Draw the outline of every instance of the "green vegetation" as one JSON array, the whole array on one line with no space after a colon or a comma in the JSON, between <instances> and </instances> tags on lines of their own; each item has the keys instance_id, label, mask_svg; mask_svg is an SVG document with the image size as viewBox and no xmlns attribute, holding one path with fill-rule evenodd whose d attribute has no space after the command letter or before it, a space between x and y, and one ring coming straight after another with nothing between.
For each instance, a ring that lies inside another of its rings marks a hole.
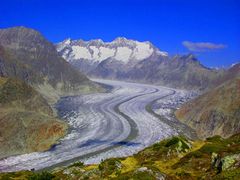
<instances>
[{"instance_id":1,"label":"green vegetation","mask_svg":"<svg viewBox=\"0 0 240 180\"><path fill-rule=\"evenodd\" d=\"M68 167L83 167L84 165L84 163L80 161L76 161L78 162L75 162Z\"/></svg>"},{"instance_id":2,"label":"green vegetation","mask_svg":"<svg viewBox=\"0 0 240 180\"><path fill-rule=\"evenodd\" d=\"M116 158L111 158L113 159L109 159L101 162L98 167L99 171L101 171L101 176L103 177L107 177L112 174L115 173L116 175L120 174L121 169L122 165L120 160Z\"/></svg>"},{"instance_id":3,"label":"green vegetation","mask_svg":"<svg viewBox=\"0 0 240 180\"><path fill-rule=\"evenodd\" d=\"M50 172L46 172L38 174L30 171L0 174L0 179L10 177L13 179L45 178L58 180L59 179L95 179L103 179L126 180L130 179L135 180L146 180L165 179L169 180L176 179L217 179L215 180L221 179L238 180L240 177L240 133L227 139L224 139L219 136L215 136L207 139L204 141L191 141L182 136L178 136L166 139L147 148L132 156L124 158L113 158L102 161L99 165L85 165L81 162L76 162L67 167L58 168Z\"/></svg>"},{"instance_id":4,"label":"green vegetation","mask_svg":"<svg viewBox=\"0 0 240 180\"><path fill-rule=\"evenodd\" d=\"M52 180L55 176L49 172L43 172L41 173L37 173L30 175L32 176L27 177L28 180Z\"/></svg>"}]
</instances>

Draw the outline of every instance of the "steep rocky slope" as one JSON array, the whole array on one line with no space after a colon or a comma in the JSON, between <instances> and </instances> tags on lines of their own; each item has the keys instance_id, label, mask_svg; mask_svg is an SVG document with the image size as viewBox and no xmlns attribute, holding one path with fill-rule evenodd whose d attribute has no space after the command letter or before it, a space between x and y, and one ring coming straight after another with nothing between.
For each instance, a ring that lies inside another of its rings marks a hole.
<instances>
[{"instance_id":1,"label":"steep rocky slope","mask_svg":"<svg viewBox=\"0 0 240 180\"><path fill-rule=\"evenodd\" d=\"M28 83L36 88L45 95L49 97L50 93L52 97L54 93L58 95L84 91L95 90L99 87L90 81L89 81L87 77L76 70L62 58L60 57L55 49L55 46L47 40L38 32L32 29L27 28L23 27L13 27L15 28L0 29L0 76L9 77L16 77L21 79Z\"/></svg>"},{"instance_id":2,"label":"steep rocky slope","mask_svg":"<svg viewBox=\"0 0 240 180\"><path fill-rule=\"evenodd\" d=\"M240 133L240 76L233 79L213 89L191 101L182 106L180 109L176 111L176 117L183 122L189 125L196 130L198 135L203 138L214 135L221 135L227 137L236 133Z\"/></svg>"},{"instance_id":3,"label":"steep rocky slope","mask_svg":"<svg viewBox=\"0 0 240 180\"><path fill-rule=\"evenodd\" d=\"M60 138L65 135L67 127L65 123L53 117L53 113L51 108L43 97L36 91L30 86L20 80L8 78L0 78L0 145L0 158L3 158L12 155L27 153L37 151L43 151L49 149Z\"/></svg>"}]
</instances>

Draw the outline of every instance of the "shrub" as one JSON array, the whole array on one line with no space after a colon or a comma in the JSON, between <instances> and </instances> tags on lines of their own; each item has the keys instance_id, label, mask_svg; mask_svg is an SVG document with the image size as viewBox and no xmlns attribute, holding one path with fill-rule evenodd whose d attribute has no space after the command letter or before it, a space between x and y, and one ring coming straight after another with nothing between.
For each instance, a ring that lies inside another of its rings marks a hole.
<instances>
[{"instance_id":1,"label":"shrub","mask_svg":"<svg viewBox=\"0 0 240 180\"><path fill-rule=\"evenodd\" d=\"M68 167L83 167L84 165L84 163L80 161L76 161L78 162L75 162Z\"/></svg>"},{"instance_id":2,"label":"shrub","mask_svg":"<svg viewBox=\"0 0 240 180\"><path fill-rule=\"evenodd\" d=\"M52 180L55 176L49 172L45 171L41 173L36 173L28 177L28 180Z\"/></svg>"},{"instance_id":3,"label":"shrub","mask_svg":"<svg viewBox=\"0 0 240 180\"><path fill-rule=\"evenodd\" d=\"M199 158L202 158L203 156L203 154L199 151L195 151L188 154L189 157Z\"/></svg>"},{"instance_id":4,"label":"shrub","mask_svg":"<svg viewBox=\"0 0 240 180\"><path fill-rule=\"evenodd\" d=\"M106 176L111 174L115 172L115 173L121 169L121 161L119 159L113 158L111 159L110 159L103 161L99 164L98 168L101 172L103 176Z\"/></svg>"},{"instance_id":5,"label":"shrub","mask_svg":"<svg viewBox=\"0 0 240 180\"><path fill-rule=\"evenodd\" d=\"M216 136L210 137L206 139L208 142L222 142L224 140L221 136L217 135Z\"/></svg>"},{"instance_id":6,"label":"shrub","mask_svg":"<svg viewBox=\"0 0 240 180\"><path fill-rule=\"evenodd\" d=\"M134 175L132 177L133 180L155 180L156 179L153 174L150 173L146 171L141 171L143 172L138 172L134 173Z\"/></svg>"},{"instance_id":7,"label":"shrub","mask_svg":"<svg viewBox=\"0 0 240 180\"><path fill-rule=\"evenodd\" d=\"M210 154L214 152L217 153L224 149L224 146L223 146L219 144L207 144L203 146L200 150L203 154L204 153Z\"/></svg>"}]
</instances>

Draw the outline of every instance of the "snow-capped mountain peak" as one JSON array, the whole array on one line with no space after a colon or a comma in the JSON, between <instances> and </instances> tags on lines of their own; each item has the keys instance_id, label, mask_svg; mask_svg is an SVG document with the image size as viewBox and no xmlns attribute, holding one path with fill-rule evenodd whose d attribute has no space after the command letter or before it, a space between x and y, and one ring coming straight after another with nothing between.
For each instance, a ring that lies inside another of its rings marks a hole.
<instances>
[{"instance_id":1,"label":"snow-capped mountain peak","mask_svg":"<svg viewBox=\"0 0 240 180\"><path fill-rule=\"evenodd\" d=\"M124 46L134 46L136 41L128 39L127 39L124 37L118 37L111 42L110 43L110 44L114 44L122 46L126 45Z\"/></svg>"},{"instance_id":2,"label":"snow-capped mountain peak","mask_svg":"<svg viewBox=\"0 0 240 180\"><path fill-rule=\"evenodd\" d=\"M70 44L71 43L71 39L69 38L65 40L64 43L66 44Z\"/></svg>"},{"instance_id":3,"label":"snow-capped mountain peak","mask_svg":"<svg viewBox=\"0 0 240 180\"><path fill-rule=\"evenodd\" d=\"M99 63L105 60L110 58L114 60L119 61L126 64L127 63L135 61L140 61L148 58L154 54L160 56L167 56L167 53L161 51L155 47L148 41L142 42L127 39L124 37L119 37L110 42L105 42L100 39L92 40L88 41L67 39L57 44L57 49L62 56L64 58L68 61L79 61L83 60L85 61L89 61L89 63Z\"/></svg>"}]
</instances>

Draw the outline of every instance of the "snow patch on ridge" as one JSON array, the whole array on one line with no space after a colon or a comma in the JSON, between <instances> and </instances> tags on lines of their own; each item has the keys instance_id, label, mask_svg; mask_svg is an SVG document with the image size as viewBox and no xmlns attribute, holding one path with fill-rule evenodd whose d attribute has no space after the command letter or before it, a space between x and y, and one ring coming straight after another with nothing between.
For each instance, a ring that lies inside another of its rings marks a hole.
<instances>
[{"instance_id":1,"label":"snow patch on ridge","mask_svg":"<svg viewBox=\"0 0 240 180\"><path fill-rule=\"evenodd\" d=\"M128 62L132 53L132 50L127 47L118 47L116 52L115 59L118 60L122 61L126 63Z\"/></svg>"},{"instance_id":2,"label":"snow patch on ridge","mask_svg":"<svg viewBox=\"0 0 240 180\"><path fill-rule=\"evenodd\" d=\"M114 56L115 52L115 50L110 48L102 47L99 48L100 52L100 56L99 61L102 61L106 59Z\"/></svg>"},{"instance_id":3,"label":"snow patch on ridge","mask_svg":"<svg viewBox=\"0 0 240 180\"><path fill-rule=\"evenodd\" d=\"M152 55L153 51L153 47L152 49L149 44L140 42L136 42L136 46L137 45L135 49L134 48L134 53L133 57L137 59L137 60L141 60L147 58Z\"/></svg>"},{"instance_id":4,"label":"snow patch on ridge","mask_svg":"<svg viewBox=\"0 0 240 180\"><path fill-rule=\"evenodd\" d=\"M82 59L80 58L87 59L92 59L91 55L88 49L84 47L78 46L72 46L72 52L74 56L75 59Z\"/></svg>"},{"instance_id":5,"label":"snow patch on ridge","mask_svg":"<svg viewBox=\"0 0 240 180\"><path fill-rule=\"evenodd\" d=\"M92 56L93 60L95 60L99 59L100 55L99 57L100 53L100 51L97 47L93 46L89 46L89 47L93 52Z\"/></svg>"}]
</instances>

